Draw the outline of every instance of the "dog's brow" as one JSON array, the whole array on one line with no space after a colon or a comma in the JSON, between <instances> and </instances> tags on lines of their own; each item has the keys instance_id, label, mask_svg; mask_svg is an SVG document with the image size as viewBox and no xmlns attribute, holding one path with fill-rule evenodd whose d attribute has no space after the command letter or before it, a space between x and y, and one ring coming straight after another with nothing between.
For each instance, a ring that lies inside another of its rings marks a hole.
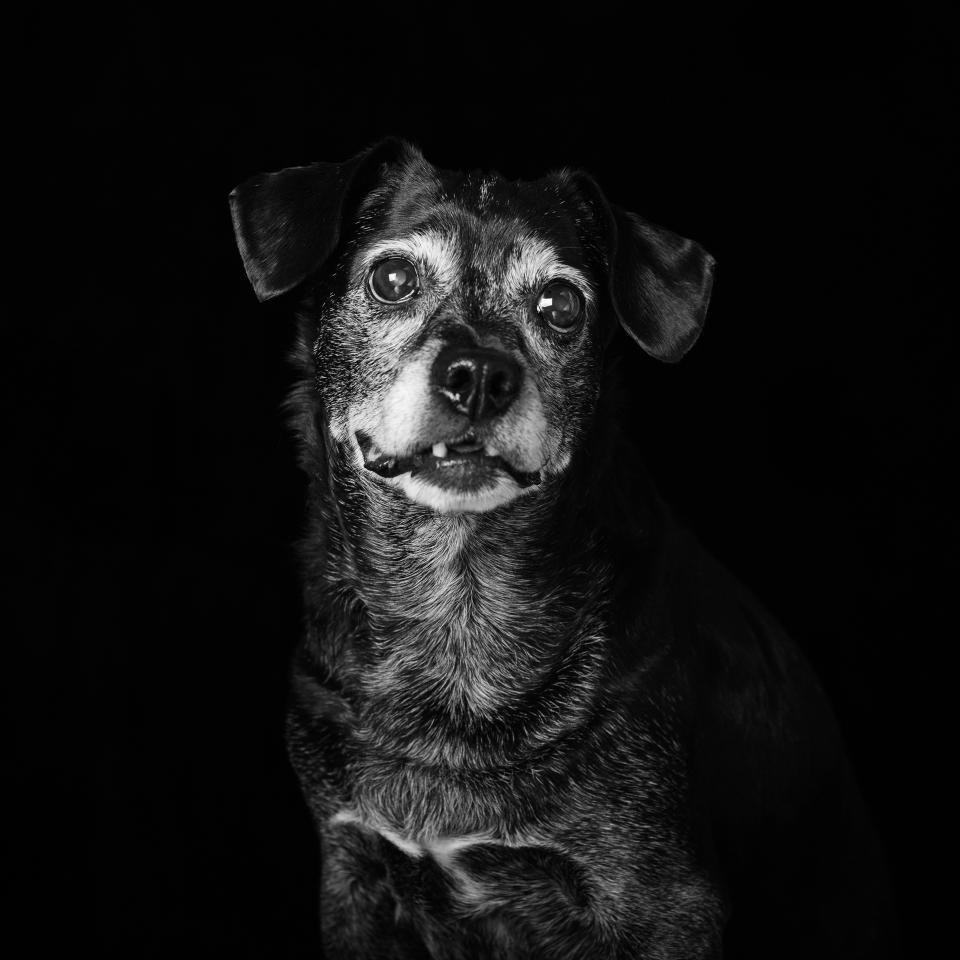
<instances>
[{"instance_id":1,"label":"dog's brow","mask_svg":"<svg viewBox=\"0 0 960 960\"><path fill-rule=\"evenodd\" d=\"M545 239L529 232L522 232L506 244L498 282L504 290L517 294L525 294L537 290L553 279L566 280L580 289L588 306L592 306L595 298L589 277L581 270L565 262L556 246ZM463 254L456 236L444 231L427 230L380 241L361 251L355 263L357 273L366 272L377 261L390 256L405 256L433 271L441 282L453 284L464 264ZM486 256L480 252L477 265L485 270L490 268L489 248Z\"/></svg>"},{"instance_id":2,"label":"dog's brow","mask_svg":"<svg viewBox=\"0 0 960 960\"><path fill-rule=\"evenodd\" d=\"M593 301L593 290L589 279L584 272L563 261L556 247L541 237L527 233L517 237L512 245L504 266L503 282L506 288L519 292L537 289L551 280L564 279L578 287L590 305Z\"/></svg>"},{"instance_id":3,"label":"dog's brow","mask_svg":"<svg viewBox=\"0 0 960 960\"><path fill-rule=\"evenodd\" d=\"M432 231L425 231L378 242L360 253L357 263L359 268L365 270L379 260L389 256L405 256L433 270L441 276L452 276L459 269L461 262L460 249L454 237L444 233Z\"/></svg>"}]
</instances>

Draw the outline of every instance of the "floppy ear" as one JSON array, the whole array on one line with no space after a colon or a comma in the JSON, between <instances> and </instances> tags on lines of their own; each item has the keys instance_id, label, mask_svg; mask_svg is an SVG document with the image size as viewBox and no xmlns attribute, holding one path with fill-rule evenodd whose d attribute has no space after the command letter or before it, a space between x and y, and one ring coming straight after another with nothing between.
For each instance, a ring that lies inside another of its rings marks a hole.
<instances>
[{"instance_id":1,"label":"floppy ear","mask_svg":"<svg viewBox=\"0 0 960 960\"><path fill-rule=\"evenodd\" d=\"M387 138L343 163L317 163L254 176L233 190L229 197L235 235L247 275L259 299L263 301L287 292L320 267L338 245L342 216L348 195L363 180L370 180L380 164L393 162L405 151L413 151L409 144L396 138Z\"/></svg>"},{"instance_id":2,"label":"floppy ear","mask_svg":"<svg viewBox=\"0 0 960 960\"><path fill-rule=\"evenodd\" d=\"M622 327L651 356L666 362L676 362L693 346L702 328L711 293L715 262L713 257L697 243L647 221L608 202L597 183L587 174L575 173L574 180L582 195L586 196L595 212L602 244L607 255L610 296Z\"/></svg>"}]
</instances>

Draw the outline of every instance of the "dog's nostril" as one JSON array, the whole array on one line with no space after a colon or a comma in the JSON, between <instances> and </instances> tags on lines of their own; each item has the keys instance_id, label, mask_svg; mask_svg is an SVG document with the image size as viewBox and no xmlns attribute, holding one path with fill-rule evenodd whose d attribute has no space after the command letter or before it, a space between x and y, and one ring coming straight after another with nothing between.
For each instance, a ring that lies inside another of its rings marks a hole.
<instances>
[{"instance_id":1,"label":"dog's nostril","mask_svg":"<svg viewBox=\"0 0 960 960\"><path fill-rule=\"evenodd\" d=\"M515 380L507 370L494 370L491 374L488 381L488 391L490 399L498 409L504 408L512 399L516 391Z\"/></svg>"},{"instance_id":2,"label":"dog's nostril","mask_svg":"<svg viewBox=\"0 0 960 960\"><path fill-rule=\"evenodd\" d=\"M465 364L460 364L451 367L448 371L445 382L445 386L452 391L459 391L471 388L474 378L474 373L470 366Z\"/></svg>"}]
</instances>

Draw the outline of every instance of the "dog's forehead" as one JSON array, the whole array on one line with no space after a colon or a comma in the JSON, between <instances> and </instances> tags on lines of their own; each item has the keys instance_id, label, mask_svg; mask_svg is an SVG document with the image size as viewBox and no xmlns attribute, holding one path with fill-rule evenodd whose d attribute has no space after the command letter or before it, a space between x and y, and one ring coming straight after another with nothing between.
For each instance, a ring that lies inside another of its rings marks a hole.
<instances>
[{"instance_id":1,"label":"dog's forehead","mask_svg":"<svg viewBox=\"0 0 960 960\"><path fill-rule=\"evenodd\" d=\"M487 172L477 170L470 172L436 171L436 182L439 188L434 191L434 202L444 204L481 218L515 218L540 225L547 231L565 232L573 228L559 179L550 175L533 181L508 180L495 171Z\"/></svg>"},{"instance_id":2,"label":"dog's forehead","mask_svg":"<svg viewBox=\"0 0 960 960\"><path fill-rule=\"evenodd\" d=\"M578 285L592 303L592 274L578 232L578 204L566 188L562 174L552 174L535 181L509 180L496 172L457 172L440 170L424 162L407 165L388 178L366 203L364 212L375 213L354 267L360 271L385 254L408 253L451 283L455 277L462 295L478 297L478 303L496 292L519 294L558 276Z\"/></svg>"},{"instance_id":3,"label":"dog's forehead","mask_svg":"<svg viewBox=\"0 0 960 960\"><path fill-rule=\"evenodd\" d=\"M583 268L584 260L577 229L576 208L564 191L562 180L556 176L547 176L534 181L508 180L498 173L481 171L463 172L440 170L426 165L405 170L378 199L385 200L386 212L381 233L393 236L434 234L450 237L463 250L480 259L525 254L542 257L548 249L560 260L577 268Z\"/></svg>"}]
</instances>

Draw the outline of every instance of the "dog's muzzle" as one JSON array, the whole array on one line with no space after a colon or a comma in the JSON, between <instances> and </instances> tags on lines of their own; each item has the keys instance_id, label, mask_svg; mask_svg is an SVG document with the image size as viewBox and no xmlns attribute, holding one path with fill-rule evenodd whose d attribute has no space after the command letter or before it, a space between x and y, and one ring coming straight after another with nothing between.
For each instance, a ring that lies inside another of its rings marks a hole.
<instances>
[{"instance_id":1,"label":"dog's muzzle","mask_svg":"<svg viewBox=\"0 0 960 960\"><path fill-rule=\"evenodd\" d=\"M425 401L433 407L434 439L411 453L398 454L379 450L372 437L360 431L355 434L365 468L383 478L390 479L409 474L450 493L469 495L496 486L509 477L522 489L541 483L541 471L528 472L517 468L490 442L491 422L506 413L520 392L524 370L514 358L500 350L460 342L444 346L436 356L429 370Z\"/></svg>"}]
</instances>

